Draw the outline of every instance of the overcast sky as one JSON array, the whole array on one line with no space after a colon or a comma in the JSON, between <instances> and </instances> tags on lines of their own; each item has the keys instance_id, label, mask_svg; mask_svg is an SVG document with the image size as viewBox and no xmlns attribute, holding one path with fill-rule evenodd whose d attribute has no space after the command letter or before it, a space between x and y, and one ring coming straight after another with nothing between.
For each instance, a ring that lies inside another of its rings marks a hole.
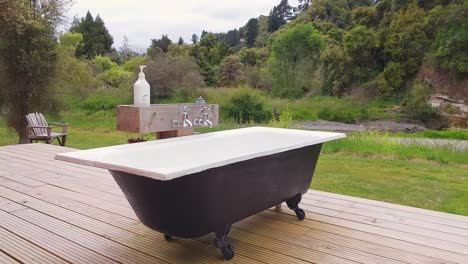
<instances>
[{"instance_id":1,"label":"overcast sky","mask_svg":"<svg viewBox=\"0 0 468 264\"><path fill-rule=\"evenodd\" d=\"M83 17L89 9L94 18L98 13L104 21L114 39L114 44L116 48L120 47L124 36L127 36L133 49L142 52L150 45L150 38L160 38L162 34L167 34L176 43L180 35L189 43L193 33L200 35L202 30L217 32L222 32L243 26L250 18L268 14L274 5L278 4L281 0L187 0L183 1L171 0L75 0L68 13L70 24L74 16ZM291 5L297 5L297 0L290 0Z\"/></svg>"}]
</instances>

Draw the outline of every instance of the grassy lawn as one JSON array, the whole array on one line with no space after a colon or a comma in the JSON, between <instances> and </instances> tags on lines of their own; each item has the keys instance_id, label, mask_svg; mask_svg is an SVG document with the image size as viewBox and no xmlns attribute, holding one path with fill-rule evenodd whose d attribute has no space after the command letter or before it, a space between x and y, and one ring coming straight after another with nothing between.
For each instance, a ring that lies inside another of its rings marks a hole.
<instances>
[{"instance_id":1,"label":"grassy lawn","mask_svg":"<svg viewBox=\"0 0 468 264\"><path fill-rule=\"evenodd\" d=\"M468 215L468 151L461 152L449 149L418 146L405 146L389 140L391 136L372 133L352 134L346 139L325 144L317 168L311 188L325 191L389 202L464 215ZM79 113L65 117L71 126L69 130L68 147L80 149L86 149L121 144L125 144L128 138L139 136L115 131L114 126L116 120L104 113L99 113L89 120L87 114ZM0 145L14 144L17 140L14 132L6 128L0 121ZM215 129L203 129L202 132L237 128L235 124L225 124ZM144 136L150 139L154 139L154 134Z\"/></svg>"},{"instance_id":2,"label":"grassy lawn","mask_svg":"<svg viewBox=\"0 0 468 264\"><path fill-rule=\"evenodd\" d=\"M402 160L371 156L366 156L347 153L337 153L331 154L323 153L320 157L312 185L313 189L383 201L440 211L464 215L468 215L468 166L463 164L454 164L446 165L432 161L418 160Z\"/></svg>"}]
</instances>

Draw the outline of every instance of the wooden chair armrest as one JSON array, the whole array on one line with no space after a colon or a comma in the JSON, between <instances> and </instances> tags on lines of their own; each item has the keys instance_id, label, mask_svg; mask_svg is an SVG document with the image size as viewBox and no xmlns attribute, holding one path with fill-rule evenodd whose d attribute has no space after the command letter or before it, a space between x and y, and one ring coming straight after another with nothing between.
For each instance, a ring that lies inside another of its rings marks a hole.
<instances>
[{"instance_id":1,"label":"wooden chair armrest","mask_svg":"<svg viewBox=\"0 0 468 264\"><path fill-rule=\"evenodd\" d=\"M48 129L49 128L53 128L50 126L26 126L29 128L44 128Z\"/></svg>"},{"instance_id":2,"label":"wooden chair armrest","mask_svg":"<svg viewBox=\"0 0 468 264\"><path fill-rule=\"evenodd\" d=\"M68 123L60 123L50 122L48 123L53 125L60 126L62 127L62 133L67 133L68 125L69 127Z\"/></svg>"},{"instance_id":3,"label":"wooden chair armrest","mask_svg":"<svg viewBox=\"0 0 468 264\"><path fill-rule=\"evenodd\" d=\"M69 124L67 123L63 123L49 122L49 124L60 126L69 126Z\"/></svg>"},{"instance_id":4,"label":"wooden chair armrest","mask_svg":"<svg viewBox=\"0 0 468 264\"><path fill-rule=\"evenodd\" d=\"M30 132L32 132L32 129L37 128L45 128L47 133L47 136L50 137L51 137L52 127L50 126L27 126L28 134L29 135L35 134Z\"/></svg>"},{"instance_id":5,"label":"wooden chair armrest","mask_svg":"<svg viewBox=\"0 0 468 264\"><path fill-rule=\"evenodd\" d=\"M53 125L62 127L62 133L67 133L68 125L69 127L68 123L61 123L53 122L49 122L50 125Z\"/></svg>"}]
</instances>

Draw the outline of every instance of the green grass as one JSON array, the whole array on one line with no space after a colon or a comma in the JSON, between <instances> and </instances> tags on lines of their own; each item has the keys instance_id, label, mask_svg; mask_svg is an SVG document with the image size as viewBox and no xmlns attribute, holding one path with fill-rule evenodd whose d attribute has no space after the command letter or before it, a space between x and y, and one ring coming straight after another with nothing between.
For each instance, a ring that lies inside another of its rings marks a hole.
<instances>
[{"instance_id":1,"label":"green grass","mask_svg":"<svg viewBox=\"0 0 468 264\"><path fill-rule=\"evenodd\" d=\"M366 157L358 156L348 153L340 153L324 154L320 156L311 188L319 190L389 202L428 209L464 215L468 215L468 166L453 164L448 165L427 161L401 160L388 159L375 156Z\"/></svg>"},{"instance_id":2,"label":"green grass","mask_svg":"<svg viewBox=\"0 0 468 264\"><path fill-rule=\"evenodd\" d=\"M468 164L468 151L461 151L440 147L434 147L418 145L406 145L393 141L391 137L377 133L371 132L365 133L354 133L350 135L345 139L330 142L324 145L323 151L326 153L335 153L339 152L358 153L362 155L376 155L395 158L403 160L420 159L435 161L445 164L450 163L455 163Z\"/></svg>"},{"instance_id":3,"label":"green grass","mask_svg":"<svg viewBox=\"0 0 468 264\"><path fill-rule=\"evenodd\" d=\"M390 136L397 137L420 138L441 139L465 140L468 140L468 130L464 129L446 129L448 130L443 130L439 131L435 130L427 130L420 132L410 134L404 133L394 133L390 134Z\"/></svg>"},{"instance_id":4,"label":"green grass","mask_svg":"<svg viewBox=\"0 0 468 264\"><path fill-rule=\"evenodd\" d=\"M368 121L385 119L388 120L397 120L401 117L393 111L386 110L394 105L393 102L369 101L362 100L352 97L340 98L325 96L314 96L296 100L286 100L274 99L270 100L272 108L279 112L283 112L285 109L289 109L293 114L293 119L297 121L309 121L324 120L348 123L354 123Z\"/></svg>"}]
</instances>

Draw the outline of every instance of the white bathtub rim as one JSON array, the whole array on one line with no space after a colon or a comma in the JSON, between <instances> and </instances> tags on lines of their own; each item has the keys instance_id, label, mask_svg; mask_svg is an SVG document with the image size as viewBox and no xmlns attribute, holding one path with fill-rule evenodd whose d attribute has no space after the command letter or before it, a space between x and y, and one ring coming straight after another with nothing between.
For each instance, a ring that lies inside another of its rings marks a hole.
<instances>
[{"instance_id":1,"label":"white bathtub rim","mask_svg":"<svg viewBox=\"0 0 468 264\"><path fill-rule=\"evenodd\" d=\"M57 154L54 159L109 170L125 172L137 176L142 176L163 181L168 181L188 175L223 166L252 159L271 155L287 151L323 143L347 137L342 133L338 133L315 131L309 131L286 129L257 127L246 128L222 131L178 138L172 138L159 141L153 141L128 145L129 144L108 147ZM164 169L150 170L127 166L124 166L113 163L97 161L87 158L75 157L82 153L109 149L135 147L143 145L162 144L169 144L172 142L180 142L192 140L196 137L201 138L225 134L244 132L250 131L265 131L282 130L291 132L294 131L301 131L305 133L314 133L317 135L326 135L326 137L305 140L296 144L291 144L287 146L279 147L263 151L256 152L252 154L225 159L183 169L177 170L164 171Z\"/></svg>"}]
</instances>

